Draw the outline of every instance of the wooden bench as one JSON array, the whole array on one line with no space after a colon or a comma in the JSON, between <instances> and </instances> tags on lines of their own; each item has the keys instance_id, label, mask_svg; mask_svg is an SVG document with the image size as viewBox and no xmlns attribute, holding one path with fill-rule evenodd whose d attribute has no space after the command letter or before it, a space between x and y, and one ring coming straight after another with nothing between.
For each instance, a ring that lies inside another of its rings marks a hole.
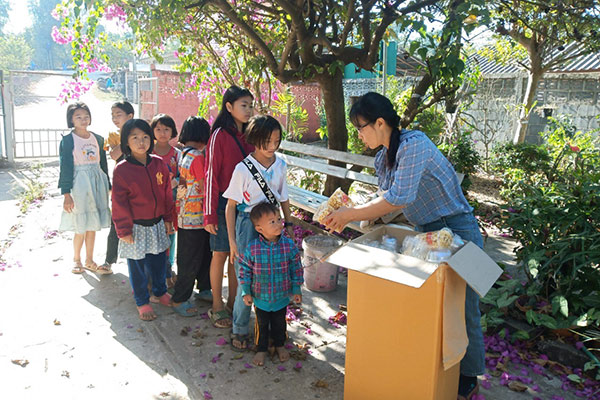
<instances>
[{"instance_id":1,"label":"wooden bench","mask_svg":"<svg viewBox=\"0 0 600 400\"><path fill-rule=\"evenodd\" d=\"M278 152L278 156L282 158L289 166L295 167L341 178L346 178L366 184L377 186L378 180L376 176L349 170L352 166L356 165L369 168L374 168L374 157L355 154L333 150L313 145L309 145L286 141L281 141L280 150L303 154L312 158L303 158ZM288 189L290 204L296 207L307 211L314 214L317 208L329 198L323 195L288 184ZM371 228L361 228L360 223L354 222L347 226L362 233L368 232ZM326 163L329 160L339 161L347 164L347 168L333 166Z\"/></svg>"},{"instance_id":2,"label":"wooden bench","mask_svg":"<svg viewBox=\"0 0 600 400\"><path fill-rule=\"evenodd\" d=\"M350 170L354 165L374 169L374 157L332 150L314 145L310 145L287 141L281 141L280 150L277 154L286 162L288 166L295 167L341 178L345 178L377 187L379 181L376 176ZM327 201L328 197L293 185L288 185L288 189L290 204L314 214L317 209L323 202ZM352 222L347 226L360 232L365 233L373 229L373 225L363 226L358 222ZM327 160L332 160L347 163L347 168L334 166L327 164ZM302 154L311 158L304 158L282 153L280 151L287 151ZM385 224L401 212L393 213L387 218L382 218ZM457 173L460 183L464 178L464 174Z\"/></svg>"}]
</instances>

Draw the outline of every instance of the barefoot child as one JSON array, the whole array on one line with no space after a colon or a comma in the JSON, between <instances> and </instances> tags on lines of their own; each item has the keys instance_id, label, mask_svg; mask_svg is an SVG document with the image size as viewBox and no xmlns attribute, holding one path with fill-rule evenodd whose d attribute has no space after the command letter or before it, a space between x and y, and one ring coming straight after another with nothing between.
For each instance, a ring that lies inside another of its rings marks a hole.
<instances>
[{"instance_id":1,"label":"barefoot child","mask_svg":"<svg viewBox=\"0 0 600 400\"><path fill-rule=\"evenodd\" d=\"M114 224L111 219L110 230L107 239L107 247L105 261L98 269L98 274L112 274L112 264L116 263L118 255L118 246L119 240L117 236ZM115 102L111 107L111 118L113 123L117 128L120 131L125 122L126 122L134 117L134 107L127 101ZM112 144L105 143L105 150L110 150L110 155L112 159L118 163L123 159L123 154L121 150L120 142Z\"/></svg>"},{"instance_id":2,"label":"barefoot child","mask_svg":"<svg viewBox=\"0 0 600 400\"><path fill-rule=\"evenodd\" d=\"M225 213L226 217L230 251L230 259L234 260L235 271L237 277L239 270L238 255L244 253L249 242L259 236L248 216L254 206L270 199L273 204L280 204L286 221L290 221L290 212L286 179L287 171L285 162L276 156L275 152L279 147L281 140L281 126L277 120L270 116L258 116L251 118L246 129L246 139L248 143L255 146L255 150L236 166L232 175L229 186L223 195L228 200ZM231 339L232 350L244 350L248 345L250 313L251 309L243 303L240 289L238 286L233 312L233 323ZM261 187L257 180L259 176L266 186ZM286 222L291 237L291 223Z\"/></svg>"},{"instance_id":3,"label":"barefoot child","mask_svg":"<svg viewBox=\"0 0 600 400\"><path fill-rule=\"evenodd\" d=\"M191 116L183 124L180 141L184 146L179 162L180 184L178 197L179 201L177 244L177 279L175 283L172 301L173 310L179 314L186 317L195 315L197 311L193 303L188 301L193 292L194 284L197 280L200 294L206 296L212 301L212 295L210 291L210 265L212 257L209 241L210 234L204 228L203 204L204 200L204 149L210 135L210 126L207 121L200 117Z\"/></svg>"},{"instance_id":4,"label":"barefoot child","mask_svg":"<svg viewBox=\"0 0 600 400\"><path fill-rule=\"evenodd\" d=\"M150 125L154 134L156 142L154 148L153 153L161 158L166 163L170 173L170 181L173 192L173 198L175 201L179 176L178 169L179 155L180 157L179 149L171 146L170 141L178 136L178 134L175 122L171 117L165 114L158 114L152 118ZM172 275L172 267L175 262L176 235L174 233L169 236L171 244L168 253L167 265L165 265L166 271L167 284L168 288L173 287L175 279ZM175 229L177 229L177 218L174 207L173 221Z\"/></svg>"},{"instance_id":5,"label":"barefoot child","mask_svg":"<svg viewBox=\"0 0 600 400\"><path fill-rule=\"evenodd\" d=\"M204 218L205 230L210 233L210 244L213 255L210 269L211 283L213 294L213 304L208 313L213 326L220 328L228 328L232 325L230 312L233 308L237 285L237 280L232 258L229 259L227 270L228 274L229 292L227 306L223 305L222 292L224 265L229 255L230 250L225 215L225 208L227 201L223 196L223 192L227 189L235 166L254 150L253 146L246 143L243 133L246 125L253 112L253 95L247 90L232 85L224 94L220 111L212 127L212 132L206 150Z\"/></svg>"},{"instance_id":6,"label":"barefoot child","mask_svg":"<svg viewBox=\"0 0 600 400\"><path fill-rule=\"evenodd\" d=\"M58 186L64 196L63 209L60 226L60 231L71 231L75 232L73 242L74 252L72 273L81 274L84 268L96 272L98 268L93 259L93 255L96 231L109 227L111 218L108 202L109 182L108 178L106 154L103 148L104 138L87 130L91 122L91 114L89 108L84 103L78 102L68 106L66 118L68 127L73 130L61 140L59 151L60 159L60 172ZM81 251L85 241L86 255L85 263L81 264Z\"/></svg>"},{"instance_id":7,"label":"barefoot child","mask_svg":"<svg viewBox=\"0 0 600 400\"><path fill-rule=\"evenodd\" d=\"M156 315L149 303L148 278L145 273L145 267L150 271L152 282L152 293L162 305L170 306L171 297L167 292L165 272L166 252L170 245L167 235L172 233L173 203L171 184L169 180L169 171L165 163L157 156L151 154L154 146L154 136L149 124L142 119L131 119L123 126L121 134L121 147L126 158L115 167L113 178L114 183L112 193L113 219L120 242L119 247L119 256L127 259L129 275L140 319L149 321L155 319Z\"/></svg>"},{"instance_id":8,"label":"barefoot child","mask_svg":"<svg viewBox=\"0 0 600 400\"><path fill-rule=\"evenodd\" d=\"M303 280L303 274L299 253L292 239L282 234L282 225L279 208L271 203L264 202L255 206L250 213L250 218L260 236L251 241L240 260L240 270L239 277L244 303L249 307L254 301L256 314L255 334L258 345L257 352L252 362L258 366L264 365L265 356L267 352L269 337L273 340L275 348L281 362L286 361L291 357L284 347L286 335L286 309L289 302L289 296L293 294L293 302L298 303L302 302L301 287Z\"/></svg>"}]
</instances>

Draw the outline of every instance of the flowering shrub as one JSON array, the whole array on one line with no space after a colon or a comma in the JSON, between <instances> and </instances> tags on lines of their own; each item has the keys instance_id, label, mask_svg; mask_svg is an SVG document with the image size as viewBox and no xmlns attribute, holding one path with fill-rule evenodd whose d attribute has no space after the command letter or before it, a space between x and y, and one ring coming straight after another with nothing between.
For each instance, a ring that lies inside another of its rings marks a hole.
<instances>
[{"instance_id":1,"label":"flowering shrub","mask_svg":"<svg viewBox=\"0 0 600 400\"><path fill-rule=\"evenodd\" d=\"M553 119L549 131L542 133L546 143L544 147L550 161L541 168L535 180L525 179L514 184L520 189L512 195L513 203L505 207L503 227L509 231L519 244L516 250L517 259L522 263L527 280L522 288L516 288L512 294L526 296L520 304L529 322L555 329L560 327L583 326L600 323L600 206L600 152L593 132L576 132L567 119ZM542 299L549 305L541 311L536 305ZM545 153L540 149L538 154ZM528 176L523 168L524 175Z\"/></svg>"}]
</instances>

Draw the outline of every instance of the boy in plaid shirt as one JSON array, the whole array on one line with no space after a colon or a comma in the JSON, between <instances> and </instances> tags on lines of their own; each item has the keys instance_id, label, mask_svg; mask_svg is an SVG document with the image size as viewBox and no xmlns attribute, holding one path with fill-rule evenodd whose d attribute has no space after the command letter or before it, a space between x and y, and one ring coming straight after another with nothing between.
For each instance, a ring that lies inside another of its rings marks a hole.
<instances>
[{"instance_id":1,"label":"boy in plaid shirt","mask_svg":"<svg viewBox=\"0 0 600 400\"><path fill-rule=\"evenodd\" d=\"M258 366L263 366L267 352L269 336L273 339L275 348L281 362L289 360L290 356L284 345L286 334L286 323L285 316L290 294L296 304L302 302L301 287L303 280L303 273L300 261L300 255L292 239L282 234L283 227L279 209L274 204L264 202L255 206L250 213L250 218L260 236L250 242L244 254L240 258L239 284L241 285L244 304L249 306L255 302L256 320L255 333L258 346L257 353L253 359L253 363Z\"/></svg>"}]
</instances>

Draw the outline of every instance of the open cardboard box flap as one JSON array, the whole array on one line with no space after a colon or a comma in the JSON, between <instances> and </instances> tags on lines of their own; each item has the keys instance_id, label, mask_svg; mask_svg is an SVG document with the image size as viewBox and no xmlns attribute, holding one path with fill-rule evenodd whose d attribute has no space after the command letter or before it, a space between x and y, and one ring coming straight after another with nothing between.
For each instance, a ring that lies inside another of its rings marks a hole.
<instances>
[{"instance_id":1,"label":"open cardboard box flap","mask_svg":"<svg viewBox=\"0 0 600 400\"><path fill-rule=\"evenodd\" d=\"M418 288L437 270L438 264L425 261L416 258L385 250L365 245L364 241L380 240L383 235L387 235L397 237L399 246L407 235L413 236L419 233L399 227L382 226L349 242L327 257L327 262L380 278L403 284L411 287ZM446 262L483 298L502 272L501 268L482 250L475 244L467 242L467 243Z\"/></svg>"}]
</instances>

